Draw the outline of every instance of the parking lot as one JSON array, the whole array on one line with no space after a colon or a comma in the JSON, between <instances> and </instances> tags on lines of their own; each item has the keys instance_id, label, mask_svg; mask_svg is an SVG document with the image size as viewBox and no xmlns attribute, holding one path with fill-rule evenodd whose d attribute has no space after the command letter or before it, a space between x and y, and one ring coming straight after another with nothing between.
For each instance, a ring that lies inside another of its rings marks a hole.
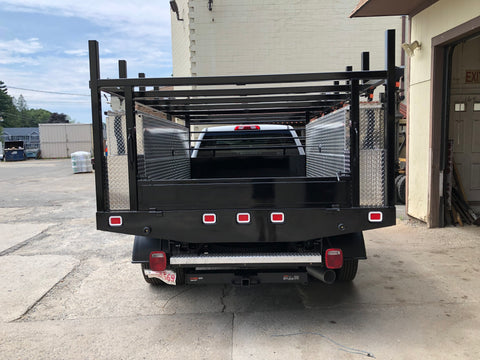
<instances>
[{"instance_id":1,"label":"parking lot","mask_svg":"<svg viewBox=\"0 0 480 360\"><path fill-rule=\"evenodd\" d=\"M396 227L365 232L368 260L360 263L356 280L351 284L265 285L251 287L211 286L151 287L143 281L139 265L130 264L132 236L101 232L95 229L94 173L73 174L70 159L0 163L0 358L5 359L307 359L360 359L364 358L391 359L478 359L480 352L480 227L429 229L423 224L400 215Z\"/></svg>"}]
</instances>

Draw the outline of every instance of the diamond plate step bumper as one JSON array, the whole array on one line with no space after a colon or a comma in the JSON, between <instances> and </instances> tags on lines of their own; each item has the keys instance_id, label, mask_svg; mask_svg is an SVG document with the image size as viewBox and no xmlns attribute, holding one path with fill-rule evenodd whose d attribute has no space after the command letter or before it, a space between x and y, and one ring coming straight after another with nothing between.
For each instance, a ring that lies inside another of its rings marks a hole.
<instances>
[{"instance_id":1,"label":"diamond plate step bumper","mask_svg":"<svg viewBox=\"0 0 480 360\"><path fill-rule=\"evenodd\" d=\"M194 256L190 255L182 255L172 256L170 259L170 264L175 265L202 265L227 264L232 265L255 264L318 264L322 263L322 255L319 253L264 253L258 254L203 254Z\"/></svg>"}]
</instances>

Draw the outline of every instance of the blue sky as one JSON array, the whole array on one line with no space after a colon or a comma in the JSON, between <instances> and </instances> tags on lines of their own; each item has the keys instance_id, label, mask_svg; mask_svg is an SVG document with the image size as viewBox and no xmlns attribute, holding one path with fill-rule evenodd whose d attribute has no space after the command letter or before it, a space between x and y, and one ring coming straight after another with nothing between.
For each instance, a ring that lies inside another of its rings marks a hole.
<instances>
[{"instance_id":1,"label":"blue sky","mask_svg":"<svg viewBox=\"0 0 480 360\"><path fill-rule=\"evenodd\" d=\"M171 59L170 14L169 1L159 0L144 2L118 0L114 2L98 0L72 1L68 0L0 0L0 80L6 84L10 95L17 97L22 94L30 108L43 108L52 112L65 113L77 122L87 123L91 121L89 90L88 40L99 40L102 79L118 77L118 59L127 60L129 77L136 77L139 72L143 72L150 77L169 77L172 72ZM53 94L45 92L76 94L81 96ZM30 89L38 91L21 90Z\"/></svg>"}]
</instances>

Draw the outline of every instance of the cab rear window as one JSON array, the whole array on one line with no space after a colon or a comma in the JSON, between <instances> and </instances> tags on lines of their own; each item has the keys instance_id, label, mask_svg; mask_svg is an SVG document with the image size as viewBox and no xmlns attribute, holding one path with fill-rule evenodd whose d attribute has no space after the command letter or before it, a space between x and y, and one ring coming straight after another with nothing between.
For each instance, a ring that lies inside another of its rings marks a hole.
<instances>
[{"instance_id":1,"label":"cab rear window","mask_svg":"<svg viewBox=\"0 0 480 360\"><path fill-rule=\"evenodd\" d=\"M268 130L256 131L216 132L206 132L199 148L198 157L218 157L268 155L274 156L291 155L298 155L299 151L293 137L289 130Z\"/></svg>"}]
</instances>

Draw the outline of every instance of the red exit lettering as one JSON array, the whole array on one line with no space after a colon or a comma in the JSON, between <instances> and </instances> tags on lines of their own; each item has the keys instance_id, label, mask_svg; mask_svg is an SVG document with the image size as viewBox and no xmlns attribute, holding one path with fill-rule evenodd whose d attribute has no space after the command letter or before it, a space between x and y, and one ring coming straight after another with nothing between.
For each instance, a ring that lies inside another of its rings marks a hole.
<instances>
[{"instance_id":1,"label":"red exit lettering","mask_svg":"<svg viewBox=\"0 0 480 360\"><path fill-rule=\"evenodd\" d=\"M466 72L465 83L480 83L480 70L467 70Z\"/></svg>"}]
</instances>

